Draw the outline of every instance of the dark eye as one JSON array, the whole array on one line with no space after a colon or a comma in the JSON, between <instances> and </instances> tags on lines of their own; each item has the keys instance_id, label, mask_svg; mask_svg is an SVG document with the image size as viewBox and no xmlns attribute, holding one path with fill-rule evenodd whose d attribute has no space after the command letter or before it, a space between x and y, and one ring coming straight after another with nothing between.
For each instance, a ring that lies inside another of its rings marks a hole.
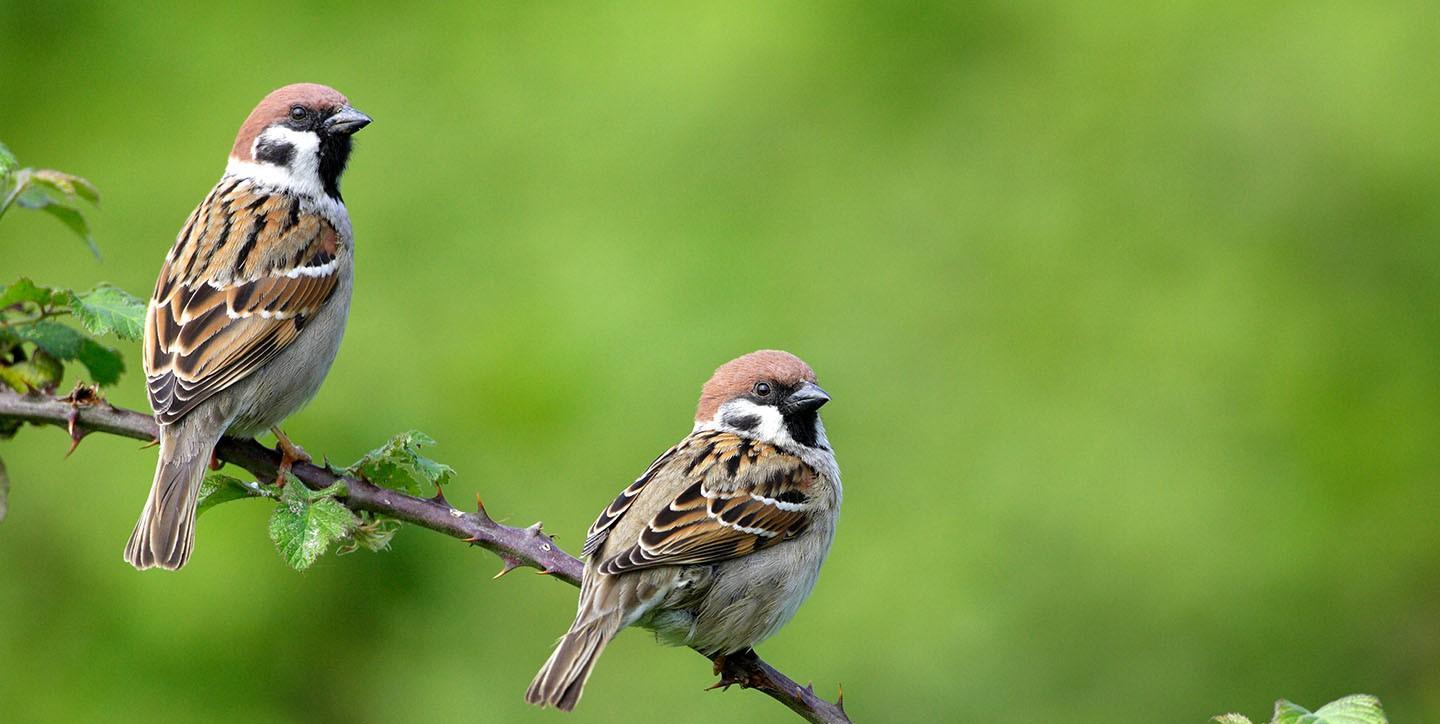
<instances>
[{"instance_id":1,"label":"dark eye","mask_svg":"<svg viewBox=\"0 0 1440 724\"><path fill-rule=\"evenodd\" d=\"M755 384L753 388L754 394L760 397L766 397L770 395L772 391L771 384L762 381Z\"/></svg>"},{"instance_id":2,"label":"dark eye","mask_svg":"<svg viewBox=\"0 0 1440 724\"><path fill-rule=\"evenodd\" d=\"M291 118L295 120L304 120L308 114L307 109L299 105L292 106L289 112Z\"/></svg>"}]
</instances>

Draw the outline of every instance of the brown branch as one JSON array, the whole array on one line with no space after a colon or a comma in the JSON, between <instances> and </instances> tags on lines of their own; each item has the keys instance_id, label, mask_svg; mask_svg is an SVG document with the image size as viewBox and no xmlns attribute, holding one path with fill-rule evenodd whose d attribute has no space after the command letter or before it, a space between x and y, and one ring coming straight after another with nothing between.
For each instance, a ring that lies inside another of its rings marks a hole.
<instances>
[{"instance_id":1,"label":"brown branch","mask_svg":"<svg viewBox=\"0 0 1440 724\"><path fill-rule=\"evenodd\" d=\"M308 487L319 490L343 480L349 493L341 501L354 510L378 513L442 533L494 552L504 562L500 575L519 567L531 567L574 586L579 584L584 564L555 545L538 523L523 529L494 522L478 499L476 512L465 512L455 508L441 495L427 499L374 485L362 479L341 476L312 464L296 464L291 472ZM112 406L82 387L66 399L36 394L22 396L8 390L0 390L0 419L13 418L39 425L51 424L67 429L74 445L92 431L143 440L155 440L157 428L152 416ZM813 723L850 722L841 703L832 703L817 696L809 685L804 687L752 654L727 657L725 664L726 679L759 690ZM272 479L277 472L281 454L252 440L223 438L216 451L219 458L247 470L261 479Z\"/></svg>"}]
</instances>

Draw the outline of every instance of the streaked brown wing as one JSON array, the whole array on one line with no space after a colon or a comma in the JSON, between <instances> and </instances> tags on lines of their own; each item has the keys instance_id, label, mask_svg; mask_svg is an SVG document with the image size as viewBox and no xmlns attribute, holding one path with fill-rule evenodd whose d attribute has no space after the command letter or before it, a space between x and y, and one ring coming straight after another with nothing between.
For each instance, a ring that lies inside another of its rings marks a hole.
<instances>
[{"instance_id":1,"label":"streaked brown wing","mask_svg":"<svg viewBox=\"0 0 1440 724\"><path fill-rule=\"evenodd\" d=\"M193 213L162 269L147 312L144 353L148 395L159 423L174 423L205 400L256 371L290 345L333 294L338 284L338 234L330 223L318 215L300 213L298 200L284 195L257 193L247 184L225 181Z\"/></svg>"},{"instance_id":2,"label":"streaked brown wing","mask_svg":"<svg viewBox=\"0 0 1440 724\"><path fill-rule=\"evenodd\" d=\"M621 492L612 503L603 510L589 529L582 550L582 557L589 557L601 548L610 530L630 508L640 492L681 448L681 444L671 448L656 458L643 474Z\"/></svg>"},{"instance_id":3,"label":"streaked brown wing","mask_svg":"<svg viewBox=\"0 0 1440 724\"><path fill-rule=\"evenodd\" d=\"M747 555L798 535L808 526L814 505L808 494L815 480L815 471L798 458L771 446L727 433L710 433L692 437L694 444L680 446L655 474L678 473L692 483L650 519L636 543L607 558L599 567L600 573L611 574L654 566L710 563Z\"/></svg>"}]
</instances>

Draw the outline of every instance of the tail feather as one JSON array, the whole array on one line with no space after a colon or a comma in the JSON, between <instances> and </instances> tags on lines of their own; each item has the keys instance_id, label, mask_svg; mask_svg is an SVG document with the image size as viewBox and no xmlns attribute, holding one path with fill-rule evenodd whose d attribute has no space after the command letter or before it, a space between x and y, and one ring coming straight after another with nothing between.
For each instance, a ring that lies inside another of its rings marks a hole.
<instances>
[{"instance_id":1,"label":"tail feather","mask_svg":"<svg viewBox=\"0 0 1440 724\"><path fill-rule=\"evenodd\" d=\"M215 440L195 439L195 434L181 423L175 427L161 426L160 452L155 475L147 500L125 550L124 559L139 570L156 567L175 571L185 565L193 549L195 516L199 493Z\"/></svg>"},{"instance_id":2,"label":"tail feather","mask_svg":"<svg viewBox=\"0 0 1440 724\"><path fill-rule=\"evenodd\" d=\"M571 711L578 702L596 661L619 627L607 617L582 623L578 622L560 640L551 656L537 674L526 693L526 702L542 706L552 706L564 711Z\"/></svg>"}]
</instances>

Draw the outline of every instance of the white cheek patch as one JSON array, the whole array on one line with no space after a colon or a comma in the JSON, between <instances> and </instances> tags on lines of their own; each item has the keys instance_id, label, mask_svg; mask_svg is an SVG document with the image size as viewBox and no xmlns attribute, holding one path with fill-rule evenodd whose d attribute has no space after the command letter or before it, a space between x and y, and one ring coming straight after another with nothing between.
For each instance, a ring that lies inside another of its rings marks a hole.
<instances>
[{"instance_id":1,"label":"white cheek patch","mask_svg":"<svg viewBox=\"0 0 1440 724\"><path fill-rule=\"evenodd\" d=\"M319 173L319 137L313 132L295 130L281 126L274 126L261 133L251 146L251 156L255 157L257 148L265 142L289 145L293 149L288 165L283 166L270 163L247 161L231 158L227 165L226 174L249 179L258 183L294 192L305 196L320 197L325 193Z\"/></svg>"},{"instance_id":2,"label":"white cheek patch","mask_svg":"<svg viewBox=\"0 0 1440 724\"><path fill-rule=\"evenodd\" d=\"M728 423L726 419L752 418L758 421L754 425L742 431L754 438L769 443L781 446L788 446L794 443L785 425L782 415L776 407L759 405L747 399L737 399L726 403L718 409L712 423L719 429L740 429Z\"/></svg>"}]
</instances>

